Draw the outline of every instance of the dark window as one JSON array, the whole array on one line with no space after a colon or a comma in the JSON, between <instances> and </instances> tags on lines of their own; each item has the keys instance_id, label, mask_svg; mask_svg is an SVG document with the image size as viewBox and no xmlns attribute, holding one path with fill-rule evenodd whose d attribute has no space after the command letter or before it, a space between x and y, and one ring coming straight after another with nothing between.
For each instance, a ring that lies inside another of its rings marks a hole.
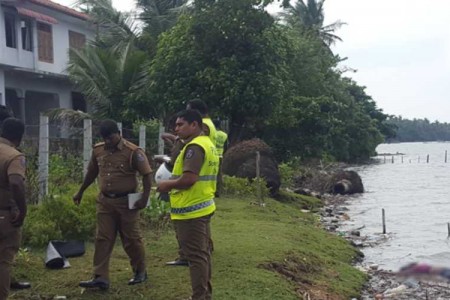
<instances>
[{"instance_id":1,"label":"dark window","mask_svg":"<svg viewBox=\"0 0 450 300\"><path fill-rule=\"evenodd\" d=\"M13 15L9 14L4 14L5 20L5 28L6 46L12 48L17 48L16 26L15 22L15 18Z\"/></svg>"},{"instance_id":2,"label":"dark window","mask_svg":"<svg viewBox=\"0 0 450 300\"><path fill-rule=\"evenodd\" d=\"M37 23L38 43L38 56L39 60L45 62L52 63L54 62L53 53L53 46L52 29L51 25L46 24L42 23Z\"/></svg>"},{"instance_id":3,"label":"dark window","mask_svg":"<svg viewBox=\"0 0 450 300\"><path fill-rule=\"evenodd\" d=\"M69 30L69 46L70 48L79 49L83 48L85 46L86 40L85 35L84 35L80 33Z\"/></svg>"},{"instance_id":4,"label":"dark window","mask_svg":"<svg viewBox=\"0 0 450 300\"><path fill-rule=\"evenodd\" d=\"M81 93L76 92L72 92L72 109L74 110L78 110L84 112L88 111L87 110L87 106L86 101L84 97Z\"/></svg>"},{"instance_id":5,"label":"dark window","mask_svg":"<svg viewBox=\"0 0 450 300\"><path fill-rule=\"evenodd\" d=\"M22 19L21 21L21 25L22 45L22 49L28 51L32 51L33 47L33 38L32 23L31 21L26 19Z\"/></svg>"}]
</instances>

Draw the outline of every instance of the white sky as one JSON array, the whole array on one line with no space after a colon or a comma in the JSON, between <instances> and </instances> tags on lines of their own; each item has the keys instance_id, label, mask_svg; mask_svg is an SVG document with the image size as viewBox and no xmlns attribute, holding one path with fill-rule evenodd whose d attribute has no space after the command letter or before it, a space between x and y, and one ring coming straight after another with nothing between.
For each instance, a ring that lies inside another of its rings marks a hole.
<instances>
[{"instance_id":1,"label":"white sky","mask_svg":"<svg viewBox=\"0 0 450 300\"><path fill-rule=\"evenodd\" d=\"M389 114L400 115L406 118L427 118L431 121L450 122L450 108L446 107L450 93L450 0L326 0L325 5L326 24L339 20L348 23L336 33L344 40L333 47L333 51L341 56L349 58L341 65L358 70L355 74L347 71L346 76L350 76L359 84L367 87L366 92L373 97L379 107ZM113 5L120 10L132 10L135 0L113 0ZM59 3L70 6L74 0L52 0Z\"/></svg>"}]
</instances>

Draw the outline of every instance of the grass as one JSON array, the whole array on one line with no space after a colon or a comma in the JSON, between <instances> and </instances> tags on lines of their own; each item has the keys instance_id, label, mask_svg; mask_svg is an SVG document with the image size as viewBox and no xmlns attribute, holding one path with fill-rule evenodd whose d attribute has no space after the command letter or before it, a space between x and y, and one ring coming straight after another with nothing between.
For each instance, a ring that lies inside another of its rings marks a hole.
<instances>
[{"instance_id":1,"label":"grass","mask_svg":"<svg viewBox=\"0 0 450 300\"><path fill-rule=\"evenodd\" d=\"M256 199L219 198L217 202L217 210L212 222L212 232L215 250L213 254L213 298L226 300L239 299L302 299L302 295L307 292L311 295L312 299L347 299L358 296L366 277L350 265L357 252L347 242L340 238L323 231L314 214L302 213L296 203L281 203L271 199L265 199L266 207L254 205ZM133 287L128 287L127 282L131 275L128 259L121 247L120 240L116 246L110 263L111 287L109 291L96 291L86 290L78 287L78 281L90 279L92 268L93 244L87 243L87 253L83 257L69 259L72 268L61 270L49 270L44 267L44 250L34 249L28 252L21 252L18 257L15 272L17 279L32 281L33 289L11 293L11 299L53 299L57 296L65 296L69 299L149 299L160 300L185 299L191 295L188 267L165 267L164 263L175 258L177 254L177 244L172 230L168 228L162 232L146 229L145 234L149 280L146 284Z\"/></svg>"}]
</instances>

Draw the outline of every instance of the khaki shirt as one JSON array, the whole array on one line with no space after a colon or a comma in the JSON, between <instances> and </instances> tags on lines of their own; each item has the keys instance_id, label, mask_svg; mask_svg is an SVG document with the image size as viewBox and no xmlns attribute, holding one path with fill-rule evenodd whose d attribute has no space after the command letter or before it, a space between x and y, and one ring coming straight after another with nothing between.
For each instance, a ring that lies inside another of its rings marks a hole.
<instances>
[{"instance_id":1,"label":"khaki shirt","mask_svg":"<svg viewBox=\"0 0 450 300\"><path fill-rule=\"evenodd\" d=\"M150 174L152 170L148 161L147 157L142 149L130 142L122 138L118 144L112 149L107 149L104 143L100 143L94 146L90 162L88 166L88 172L92 172L98 174L99 184L101 192L114 194L135 192L138 186L137 177L137 173L143 176Z\"/></svg>"},{"instance_id":2,"label":"khaki shirt","mask_svg":"<svg viewBox=\"0 0 450 300\"><path fill-rule=\"evenodd\" d=\"M25 181L26 162L24 154L18 151L12 143L6 139L0 137L0 209L8 209L17 205L15 203L10 192L9 179L9 175L20 175Z\"/></svg>"},{"instance_id":3,"label":"khaki shirt","mask_svg":"<svg viewBox=\"0 0 450 300\"><path fill-rule=\"evenodd\" d=\"M198 175L199 174L205 158L205 152L203 148L201 146L193 144L194 145L189 145L185 152L185 154L183 164L183 172L191 172Z\"/></svg>"}]
</instances>

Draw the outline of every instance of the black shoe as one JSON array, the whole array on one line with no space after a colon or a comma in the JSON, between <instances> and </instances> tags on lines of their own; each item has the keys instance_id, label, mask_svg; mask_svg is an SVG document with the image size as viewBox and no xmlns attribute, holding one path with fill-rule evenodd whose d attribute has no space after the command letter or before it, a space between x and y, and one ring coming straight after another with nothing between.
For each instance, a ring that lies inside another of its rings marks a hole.
<instances>
[{"instance_id":1,"label":"black shoe","mask_svg":"<svg viewBox=\"0 0 450 300\"><path fill-rule=\"evenodd\" d=\"M81 281L79 284L80 287L87 288L99 288L103 290L105 290L109 289L109 282L103 279L97 278L95 278L88 281Z\"/></svg>"},{"instance_id":2,"label":"black shoe","mask_svg":"<svg viewBox=\"0 0 450 300\"><path fill-rule=\"evenodd\" d=\"M173 260L175 261L166 262L166 265L171 266L189 266L189 262L186 260L177 258L177 259Z\"/></svg>"},{"instance_id":3,"label":"black shoe","mask_svg":"<svg viewBox=\"0 0 450 300\"><path fill-rule=\"evenodd\" d=\"M128 285L134 285L142 283L147 280L147 272L143 271L145 272L136 272L134 277L133 278L129 280Z\"/></svg>"},{"instance_id":4,"label":"black shoe","mask_svg":"<svg viewBox=\"0 0 450 300\"><path fill-rule=\"evenodd\" d=\"M15 281L10 283L10 288L15 290L19 290L31 288L31 284L28 282L21 282Z\"/></svg>"}]
</instances>

